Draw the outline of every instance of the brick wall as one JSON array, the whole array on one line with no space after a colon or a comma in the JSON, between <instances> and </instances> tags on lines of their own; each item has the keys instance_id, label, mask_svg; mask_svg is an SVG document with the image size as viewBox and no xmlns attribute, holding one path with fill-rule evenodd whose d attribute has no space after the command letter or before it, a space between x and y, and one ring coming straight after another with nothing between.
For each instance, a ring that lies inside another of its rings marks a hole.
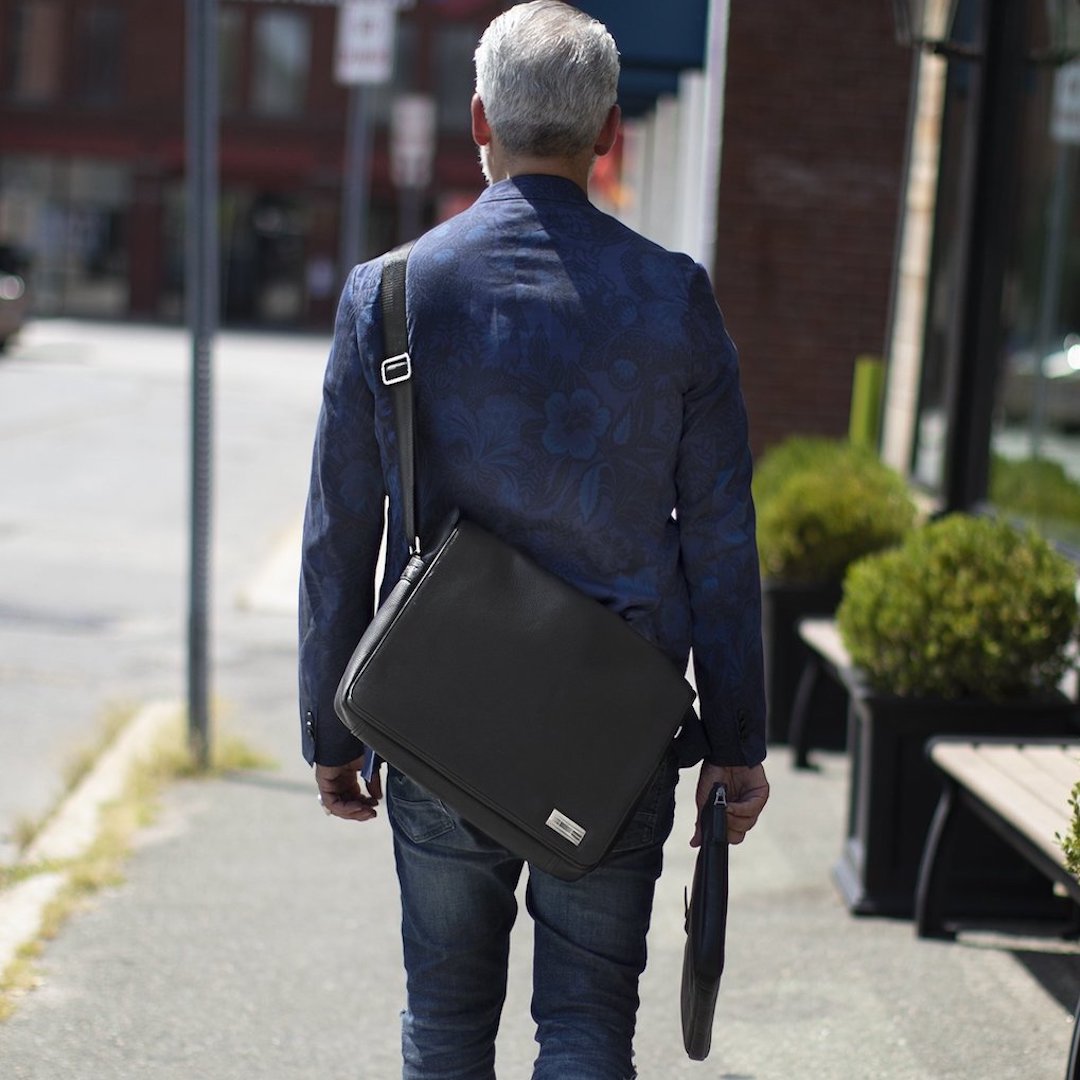
<instances>
[{"instance_id":1,"label":"brick wall","mask_svg":"<svg viewBox=\"0 0 1080 1080\"><path fill-rule=\"evenodd\" d=\"M810 7L792 0L736 0L732 3L715 285L731 332L738 344L755 452L796 431L838 435L846 433L854 359L861 353L882 353L886 326L905 134L911 53L895 43L890 5L882 0L842 0Z\"/></svg>"}]
</instances>

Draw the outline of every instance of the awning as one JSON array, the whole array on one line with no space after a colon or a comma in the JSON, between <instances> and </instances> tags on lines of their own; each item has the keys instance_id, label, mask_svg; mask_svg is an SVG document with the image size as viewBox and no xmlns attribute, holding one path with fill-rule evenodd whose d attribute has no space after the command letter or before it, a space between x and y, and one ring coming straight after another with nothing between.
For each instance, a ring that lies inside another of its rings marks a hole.
<instances>
[{"instance_id":1,"label":"awning","mask_svg":"<svg viewBox=\"0 0 1080 1080\"><path fill-rule=\"evenodd\" d=\"M578 7L605 23L617 42L622 60L622 76L619 89L619 99L625 115L638 115L648 110L660 95L677 91L679 72L689 69L700 69L704 66L709 2L705 0L680 0L676 3L659 3L655 0L578 0Z\"/></svg>"}]
</instances>

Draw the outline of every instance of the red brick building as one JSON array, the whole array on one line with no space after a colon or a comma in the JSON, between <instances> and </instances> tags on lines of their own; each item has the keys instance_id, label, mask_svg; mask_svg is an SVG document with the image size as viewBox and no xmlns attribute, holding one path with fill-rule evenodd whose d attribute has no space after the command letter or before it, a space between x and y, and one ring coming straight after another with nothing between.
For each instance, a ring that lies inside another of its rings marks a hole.
<instances>
[{"instance_id":1,"label":"red brick building","mask_svg":"<svg viewBox=\"0 0 1080 1080\"><path fill-rule=\"evenodd\" d=\"M759 449L792 432L846 433L854 358L884 352L906 133L911 52L896 45L890 3L849 0L809 8L792 2L751 3L735 1L731 11L715 287L743 361L743 377L755 444Z\"/></svg>"}]
</instances>

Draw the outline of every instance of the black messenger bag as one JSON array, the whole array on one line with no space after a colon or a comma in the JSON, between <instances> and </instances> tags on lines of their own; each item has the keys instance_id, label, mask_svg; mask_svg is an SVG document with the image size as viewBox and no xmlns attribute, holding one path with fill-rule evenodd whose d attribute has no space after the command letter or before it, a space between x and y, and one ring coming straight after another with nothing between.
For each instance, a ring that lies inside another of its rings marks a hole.
<instances>
[{"instance_id":1,"label":"black messenger bag","mask_svg":"<svg viewBox=\"0 0 1080 1080\"><path fill-rule=\"evenodd\" d=\"M416 529L412 370L405 319L406 248L390 253L384 262L381 298L387 359L382 366L382 381L393 390L404 516L412 554L404 572L358 643L337 690L334 709L347 728L375 752L455 810L467 821L534 866L569 881L593 868L611 847L691 708L695 692L668 658L618 616L469 520L458 517L446 524L436 544L422 548Z\"/></svg>"}]
</instances>

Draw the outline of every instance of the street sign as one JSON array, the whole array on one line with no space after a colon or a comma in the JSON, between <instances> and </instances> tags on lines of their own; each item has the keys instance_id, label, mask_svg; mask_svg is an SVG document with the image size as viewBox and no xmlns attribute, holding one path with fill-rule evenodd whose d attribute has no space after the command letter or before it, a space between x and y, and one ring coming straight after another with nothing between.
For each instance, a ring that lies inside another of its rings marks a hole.
<instances>
[{"instance_id":1,"label":"street sign","mask_svg":"<svg viewBox=\"0 0 1080 1080\"><path fill-rule=\"evenodd\" d=\"M390 0L342 0L338 20L335 65L335 76L338 82L347 85L374 85L390 81L393 71L395 26L397 5Z\"/></svg>"},{"instance_id":2,"label":"street sign","mask_svg":"<svg viewBox=\"0 0 1080 1080\"><path fill-rule=\"evenodd\" d=\"M392 105L390 141L392 177L398 187L419 189L427 187L431 179L432 165L436 147L436 105L432 96L416 93L398 95Z\"/></svg>"},{"instance_id":3,"label":"street sign","mask_svg":"<svg viewBox=\"0 0 1080 1080\"><path fill-rule=\"evenodd\" d=\"M1075 61L1059 68L1056 72L1051 119L1051 135L1057 142L1076 144L1080 143L1080 61Z\"/></svg>"}]
</instances>

